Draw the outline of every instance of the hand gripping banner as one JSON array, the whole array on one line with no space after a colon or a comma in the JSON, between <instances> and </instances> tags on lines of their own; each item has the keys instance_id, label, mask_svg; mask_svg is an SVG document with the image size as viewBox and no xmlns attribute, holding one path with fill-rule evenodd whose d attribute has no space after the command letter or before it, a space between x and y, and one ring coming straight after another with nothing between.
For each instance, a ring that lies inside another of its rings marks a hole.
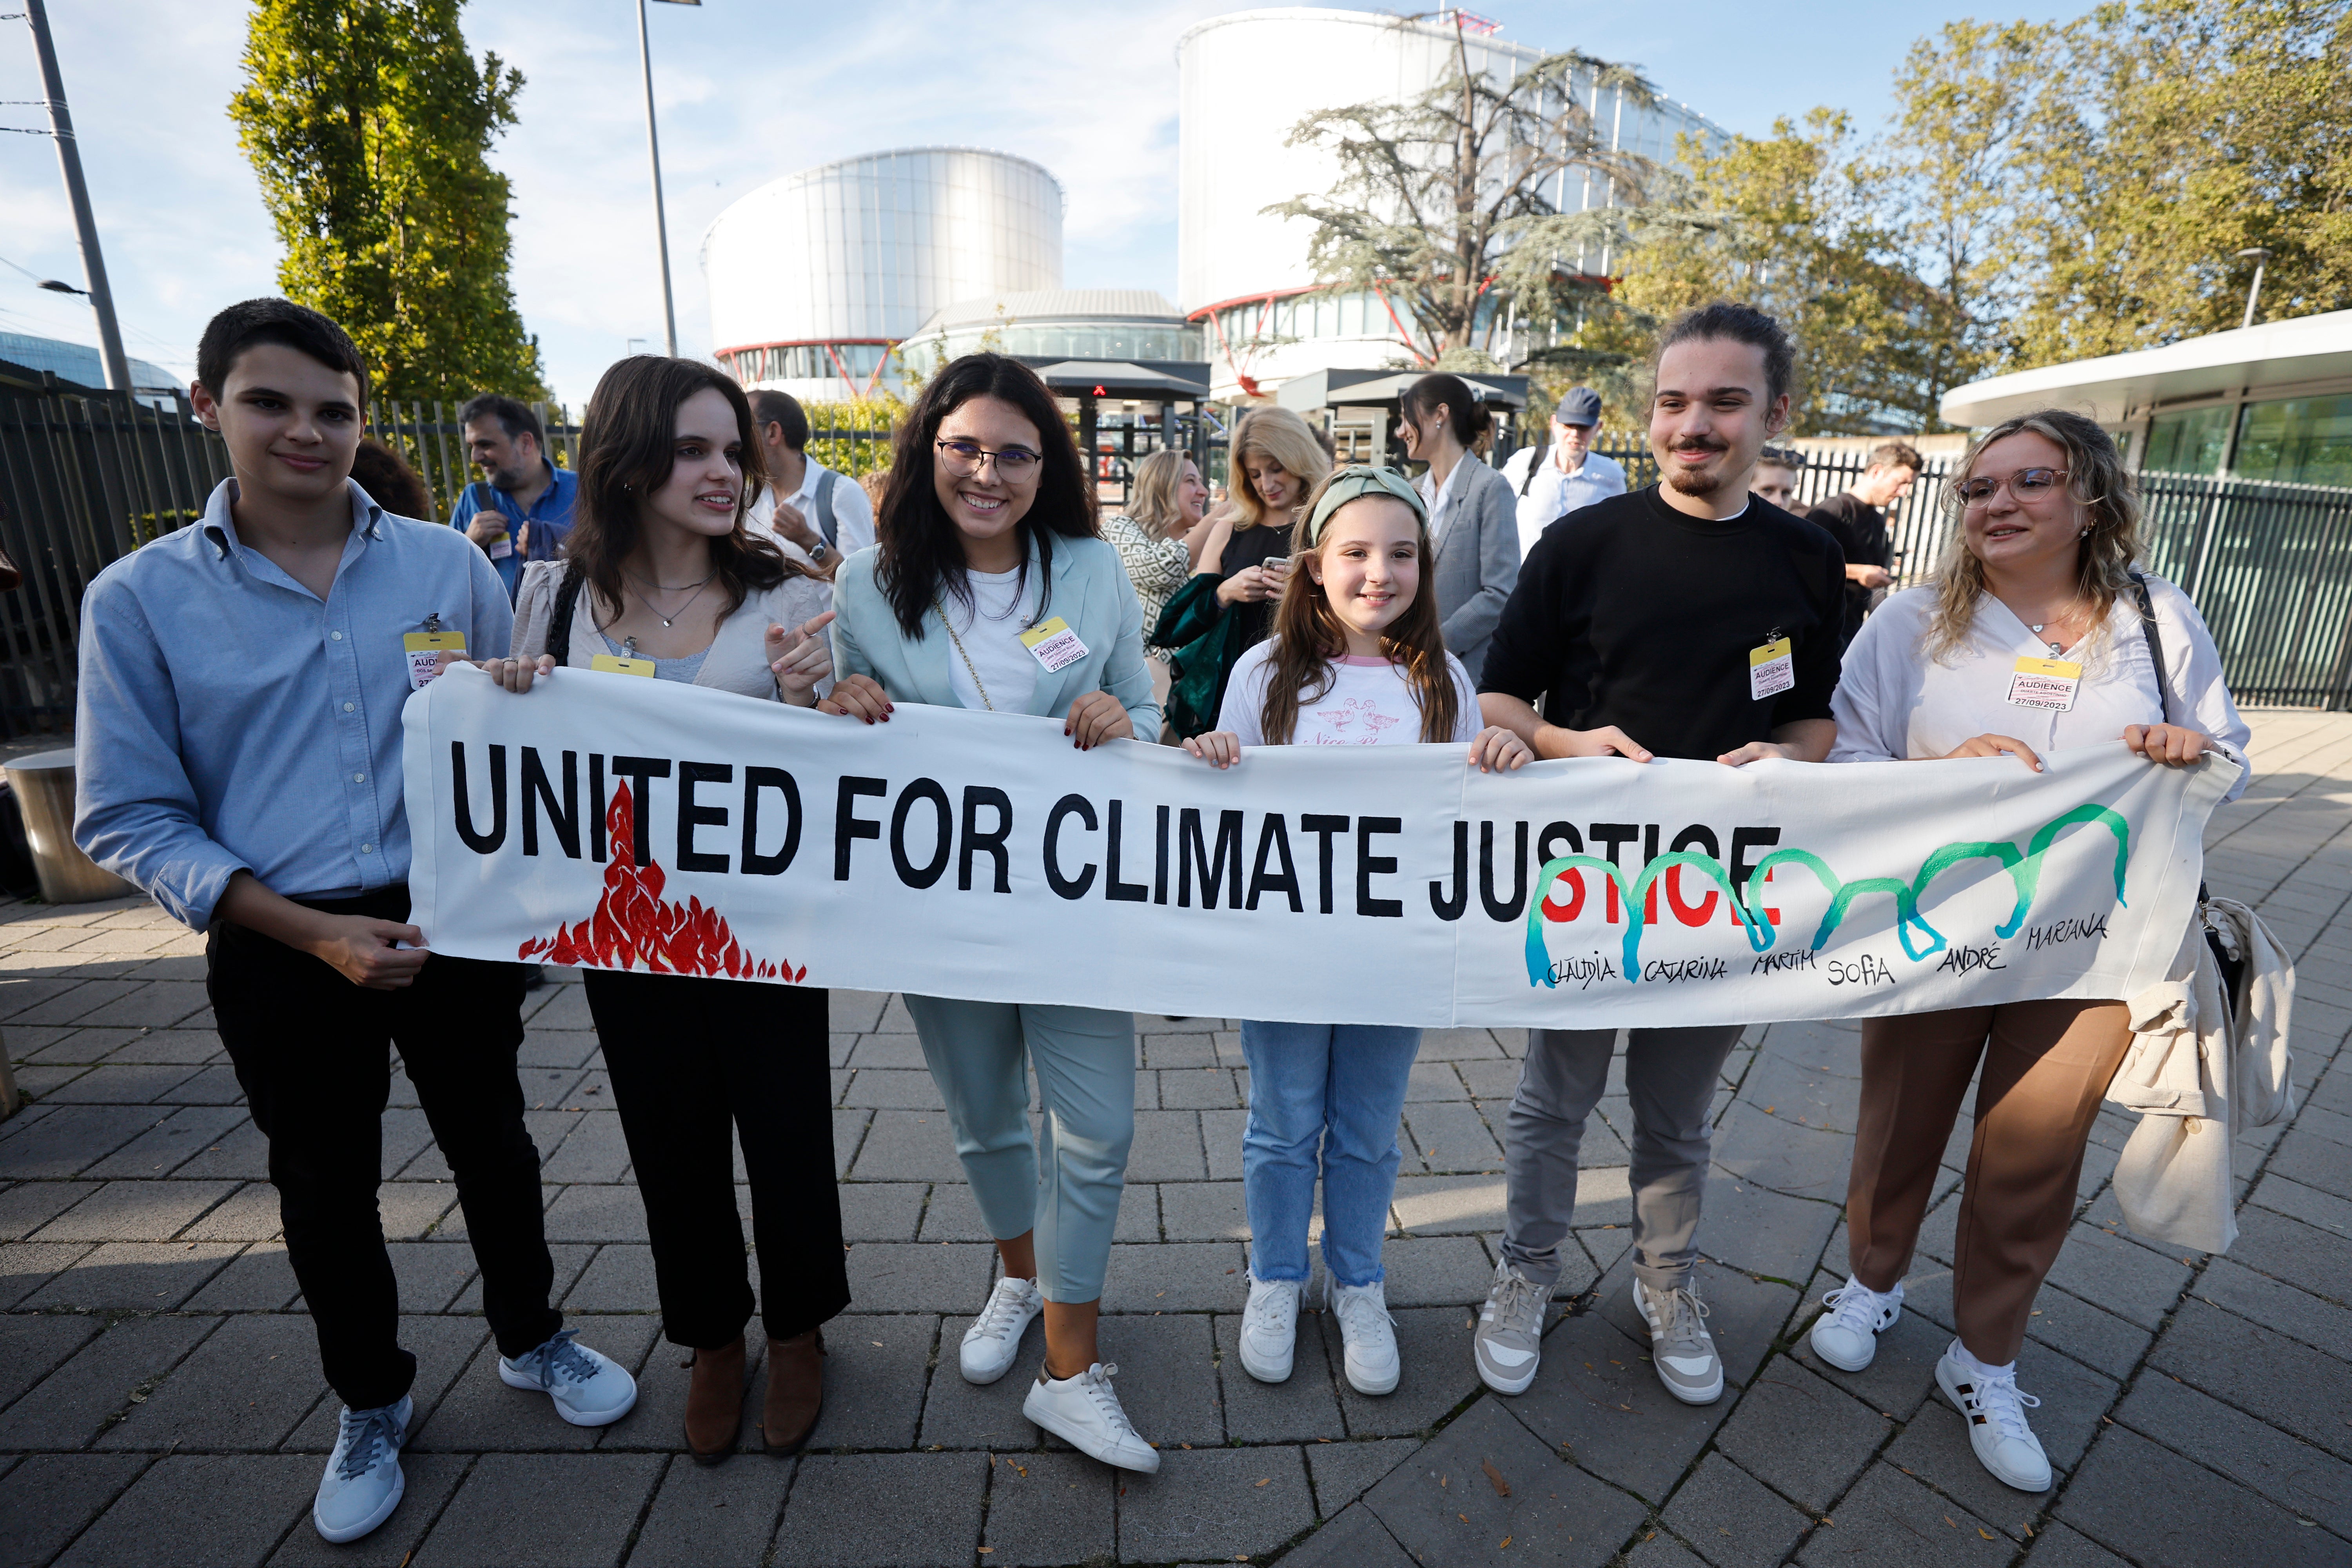
<instances>
[{"instance_id":1,"label":"hand gripping banner","mask_svg":"<svg viewBox=\"0 0 2352 1568\"><path fill-rule=\"evenodd\" d=\"M2236 769L2218 756L2187 771L2154 766L2114 744L2056 753L2038 775L2013 759L1828 765L1579 760L1482 775L1459 746L1262 747L1222 773L1174 749L1123 741L1076 752L1055 721L905 704L879 726L644 678L564 669L519 698L462 666L412 698L404 716L415 915L433 950L456 955L1181 1015L1423 1026L1679 1026L1867 1016L2048 997L2130 998L2160 978L2179 949L2201 874L2200 831Z\"/></svg>"}]
</instances>

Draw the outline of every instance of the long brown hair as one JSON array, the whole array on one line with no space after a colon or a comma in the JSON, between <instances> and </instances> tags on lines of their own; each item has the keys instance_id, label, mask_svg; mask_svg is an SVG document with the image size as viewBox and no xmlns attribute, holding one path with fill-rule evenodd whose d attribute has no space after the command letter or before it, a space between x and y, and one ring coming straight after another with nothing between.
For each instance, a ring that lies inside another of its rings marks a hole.
<instances>
[{"instance_id":1,"label":"long brown hair","mask_svg":"<svg viewBox=\"0 0 2352 1568\"><path fill-rule=\"evenodd\" d=\"M771 589L801 569L771 542L747 531L744 509L766 479L760 440L744 392L734 380L713 367L688 359L641 354L617 361L600 377L586 411L580 445L579 484L573 523L564 551L614 618L624 612L623 563L640 542L639 502L668 481L675 467L677 412L684 403L708 387L726 396L736 416L744 479L731 532L709 541L711 561L730 616L752 591Z\"/></svg>"},{"instance_id":2,"label":"long brown hair","mask_svg":"<svg viewBox=\"0 0 2352 1568\"><path fill-rule=\"evenodd\" d=\"M2141 512L2137 484L2109 433L2091 419L2065 409L2043 409L2004 420L1974 443L1947 485L1943 498L1950 519L1950 535L1934 580L1937 597L1926 640L1930 658L1947 658L1967 638L1986 585L1981 561L1967 547L1958 488L1972 473L1983 451L1994 442L2023 431L2041 435L2066 452L2067 491L2080 509L2080 521L2086 532L2077 547L2076 591L2091 608L2094 637L2105 625L2117 597L2131 589L2130 573L2142 546L2137 531Z\"/></svg>"},{"instance_id":3,"label":"long brown hair","mask_svg":"<svg viewBox=\"0 0 2352 1568\"><path fill-rule=\"evenodd\" d=\"M898 428L888 481L876 516L879 553L874 576L908 638L925 637L925 616L942 597L972 603L959 530L939 502L935 480L938 431L945 417L973 398L990 395L1011 405L1038 429L1043 462L1034 498L1015 527L1024 547L1024 590L1028 547L1037 550L1041 578L1036 614L1042 619L1049 604L1055 540L1101 537L1094 490L1059 405L1034 371L1010 356L982 352L960 357L935 374Z\"/></svg>"},{"instance_id":4,"label":"long brown hair","mask_svg":"<svg viewBox=\"0 0 2352 1568\"><path fill-rule=\"evenodd\" d=\"M1267 744L1291 744L1301 704L1320 700L1337 681L1335 661L1347 652L1346 628L1331 606L1325 588L1304 569L1303 558L1320 552L1307 538L1315 501L1332 480L1327 475L1292 531L1292 568L1276 616L1261 713L1261 728ZM1402 670L1422 715L1421 738L1425 743L1451 741L1460 714L1459 696L1444 644L1430 569L1431 545L1426 521L1416 513L1416 552L1423 573L1412 604L1380 637L1381 654ZM1321 538L1326 545L1331 537L1328 519Z\"/></svg>"}]
</instances>

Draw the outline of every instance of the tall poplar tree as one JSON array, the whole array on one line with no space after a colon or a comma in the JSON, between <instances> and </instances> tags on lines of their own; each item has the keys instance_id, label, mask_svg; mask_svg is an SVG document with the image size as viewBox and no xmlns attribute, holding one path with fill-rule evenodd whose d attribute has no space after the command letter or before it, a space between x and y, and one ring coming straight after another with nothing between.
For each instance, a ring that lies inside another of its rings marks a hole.
<instances>
[{"instance_id":1,"label":"tall poplar tree","mask_svg":"<svg viewBox=\"0 0 2352 1568\"><path fill-rule=\"evenodd\" d=\"M492 141L511 123L523 78L492 53L474 58L459 28L460 0L256 0L244 61L247 83L228 106L286 251L278 274L286 295L342 322L367 358L379 396L453 399L488 390L530 399L546 396L536 337L526 334L509 284L510 183L487 162Z\"/></svg>"}]
</instances>

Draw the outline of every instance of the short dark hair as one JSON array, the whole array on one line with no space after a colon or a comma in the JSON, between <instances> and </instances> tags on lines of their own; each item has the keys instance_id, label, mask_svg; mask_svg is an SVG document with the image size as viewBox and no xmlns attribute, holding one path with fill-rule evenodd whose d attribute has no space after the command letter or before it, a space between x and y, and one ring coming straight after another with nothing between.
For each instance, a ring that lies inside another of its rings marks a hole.
<instances>
[{"instance_id":1,"label":"short dark hair","mask_svg":"<svg viewBox=\"0 0 2352 1568\"><path fill-rule=\"evenodd\" d=\"M354 453L351 479L383 510L397 516L421 520L431 519L431 502L422 479L397 451L372 436L362 440Z\"/></svg>"},{"instance_id":2,"label":"short dark hair","mask_svg":"<svg viewBox=\"0 0 2352 1568\"><path fill-rule=\"evenodd\" d=\"M460 410L460 426L494 418L507 437L511 440L526 433L530 435L543 454L546 448L543 426L535 411L522 402L502 395L482 394L468 400Z\"/></svg>"},{"instance_id":3,"label":"short dark hair","mask_svg":"<svg viewBox=\"0 0 2352 1568\"><path fill-rule=\"evenodd\" d=\"M1656 365L1667 349L1682 342L1698 340L1727 340L1754 346L1763 353L1769 402L1789 395L1793 383L1794 350L1786 331L1773 317L1744 302L1717 301L1685 312L1672 322L1659 342Z\"/></svg>"},{"instance_id":4,"label":"short dark hair","mask_svg":"<svg viewBox=\"0 0 2352 1568\"><path fill-rule=\"evenodd\" d=\"M280 298L268 297L244 300L219 310L208 322L198 343L195 379L217 398L224 393L226 381L239 355L256 344L273 343L296 350L331 370L352 374L357 383L359 405L364 409L368 398L369 376L365 363L352 340L339 324L318 311Z\"/></svg>"},{"instance_id":5,"label":"short dark hair","mask_svg":"<svg viewBox=\"0 0 2352 1568\"><path fill-rule=\"evenodd\" d=\"M1916 475L1924 469L1924 458L1915 447L1901 439L1892 439L1872 447L1867 456L1868 466L1905 467Z\"/></svg>"},{"instance_id":6,"label":"short dark hair","mask_svg":"<svg viewBox=\"0 0 2352 1568\"><path fill-rule=\"evenodd\" d=\"M762 431L771 424L781 425L784 444L794 452L804 451L809 437L809 424L804 411L797 399L786 393L770 388L751 392L749 398L756 427Z\"/></svg>"}]
</instances>

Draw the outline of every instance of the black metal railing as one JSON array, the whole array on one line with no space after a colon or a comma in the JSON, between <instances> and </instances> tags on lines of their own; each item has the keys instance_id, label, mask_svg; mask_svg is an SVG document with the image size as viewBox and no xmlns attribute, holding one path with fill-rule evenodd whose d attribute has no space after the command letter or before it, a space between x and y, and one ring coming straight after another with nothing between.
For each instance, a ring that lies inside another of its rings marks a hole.
<instances>
[{"instance_id":1,"label":"black metal railing","mask_svg":"<svg viewBox=\"0 0 2352 1568\"><path fill-rule=\"evenodd\" d=\"M222 442L196 423L184 399L139 401L0 366L0 545L26 575L22 587L0 596L0 739L71 730L80 600L89 582L111 561L194 520L229 466ZM2231 689L2242 702L2352 709L2352 489L2167 474L2141 475L2149 565L2187 592L2210 624ZM425 479L436 515L445 517L470 475L455 405L383 403L370 431L400 449ZM1948 543L1951 528L1941 500L1950 459L1936 458L1890 519L1899 584L1926 581ZM890 431L828 422L812 432L811 455L856 477L888 464ZM1862 453L1813 448L1800 479L1800 499L1811 503L1849 486L1867 464ZM1100 432L1099 479L1125 489L1135 454L1108 430ZM1643 447L1612 438L1599 448L1624 465L1634 486L1653 482L1656 468ZM560 406L545 407L550 449L566 466L575 463L579 432ZM1213 461L1223 446L1204 429L1199 435Z\"/></svg>"}]
</instances>

